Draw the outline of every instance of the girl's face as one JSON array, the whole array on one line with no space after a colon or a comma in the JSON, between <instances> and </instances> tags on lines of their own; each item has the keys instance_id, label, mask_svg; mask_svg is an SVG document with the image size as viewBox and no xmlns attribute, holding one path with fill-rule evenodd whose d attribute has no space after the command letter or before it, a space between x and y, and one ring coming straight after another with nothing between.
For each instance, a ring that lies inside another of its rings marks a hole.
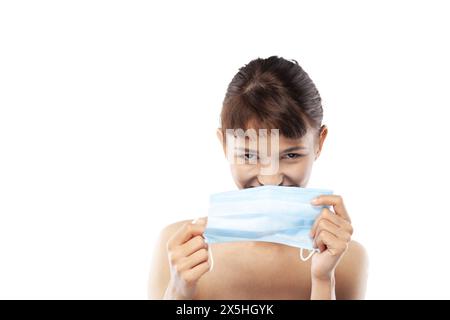
<instances>
[{"instance_id":1,"label":"girl's face","mask_svg":"<svg viewBox=\"0 0 450 320\"><path fill-rule=\"evenodd\" d=\"M306 135L299 139L289 139L280 134L278 141L278 148L271 148L274 141L269 138L265 140L256 139L257 143L251 143L249 138L245 136L245 142L236 145L230 149L230 144L224 143L224 139L222 131L218 129L217 134L226 155L231 156L234 161L230 161L230 167L233 178L238 188L241 189L266 185L272 185L305 187L308 183L314 161L319 157L324 141L327 135L327 130L326 126L322 126L320 131L309 128ZM268 144L266 148L261 147L261 141ZM261 170L269 167L277 169L275 170ZM277 150L272 154L271 150Z\"/></svg>"}]
</instances>

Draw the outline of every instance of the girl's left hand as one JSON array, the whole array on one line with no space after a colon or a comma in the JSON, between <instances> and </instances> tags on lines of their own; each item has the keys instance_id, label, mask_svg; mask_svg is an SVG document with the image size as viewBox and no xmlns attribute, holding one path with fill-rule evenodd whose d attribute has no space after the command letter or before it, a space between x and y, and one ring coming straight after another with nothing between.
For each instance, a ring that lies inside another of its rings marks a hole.
<instances>
[{"instance_id":1,"label":"girl's left hand","mask_svg":"<svg viewBox=\"0 0 450 320\"><path fill-rule=\"evenodd\" d=\"M320 253L313 254L311 266L311 278L317 280L331 280L334 276L334 271L340 260L348 248L353 233L353 229L350 218L344 205L342 197L338 195L323 195L318 197L311 202L314 205L324 205L333 207L334 212L327 208L323 208L321 214L317 217L309 235L314 239L314 247L319 248Z\"/></svg>"}]
</instances>

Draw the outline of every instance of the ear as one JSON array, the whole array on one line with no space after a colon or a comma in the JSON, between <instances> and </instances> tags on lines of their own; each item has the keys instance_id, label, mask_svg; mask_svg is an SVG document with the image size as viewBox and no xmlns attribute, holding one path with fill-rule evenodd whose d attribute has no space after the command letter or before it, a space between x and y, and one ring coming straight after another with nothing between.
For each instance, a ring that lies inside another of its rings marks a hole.
<instances>
[{"instance_id":1,"label":"ear","mask_svg":"<svg viewBox=\"0 0 450 320\"><path fill-rule=\"evenodd\" d=\"M328 133L328 129L326 125L322 125L320 129L320 131L318 140L318 147L316 153L315 160L317 160L320 155L323 145Z\"/></svg>"},{"instance_id":2,"label":"ear","mask_svg":"<svg viewBox=\"0 0 450 320\"><path fill-rule=\"evenodd\" d=\"M222 131L221 128L217 128L216 133L218 139L222 146L224 153L225 154L226 154L226 150L225 145L224 136Z\"/></svg>"}]
</instances>

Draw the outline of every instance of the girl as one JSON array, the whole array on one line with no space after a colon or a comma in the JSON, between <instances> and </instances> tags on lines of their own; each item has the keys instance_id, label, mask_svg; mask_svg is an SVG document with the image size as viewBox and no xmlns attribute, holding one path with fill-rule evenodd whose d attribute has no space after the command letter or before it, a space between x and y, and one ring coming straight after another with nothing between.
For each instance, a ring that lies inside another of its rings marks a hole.
<instances>
[{"instance_id":1,"label":"girl","mask_svg":"<svg viewBox=\"0 0 450 320\"><path fill-rule=\"evenodd\" d=\"M206 244L203 235L207 221L206 216L195 222L181 221L170 225L162 230L150 273L149 296L153 299L364 299L366 285L368 259L363 246L351 239L353 228L342 197L338 194L318 197L313 204L331 206L332 210L324 208L316 220L310 234L314 242L314 246L321 251L305 262L299 259L298 248L270 242L243 242ZM225 153L243 161L233 161L230 165L232 177L239 189L270 185L301 187L307 186L314 162L319 157L328 132L327 127L322 124L323 112L319 93L311 79L295 60L291 61L275 56L264 59L255 59L240 69L229 84L221 113L221 127L216 131ZM258 150L243 148L239 151L227 149L226 129L262 129L279 129L279 138L277 171L268 174L261 174L262 163L258 159ZM214 252L214 268L212 262L211 251Z\"/></svg>"}]
</instances>

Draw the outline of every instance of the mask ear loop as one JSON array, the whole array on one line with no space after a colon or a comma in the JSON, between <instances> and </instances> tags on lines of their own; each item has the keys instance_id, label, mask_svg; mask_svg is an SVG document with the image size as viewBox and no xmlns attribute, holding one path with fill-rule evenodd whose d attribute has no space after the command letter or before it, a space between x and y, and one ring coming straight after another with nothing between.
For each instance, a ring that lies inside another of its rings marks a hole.
<instances>
[{"instance_id":1,"label":"mask ear loop","mask_svg":"<svg viewBox=\"0 0 450 320\"><path fill-rule=\"evenodd\" d=\"M209 260L211 261L210 266L210 267L209 271L213 270L214 262L212 255L212 250L210 244L208 243L208 239L205 238L205 242L207 243L208 249L207 248L208 252ZM198 223L196 222L201 218L196 218L190 223L194 224Z\"/></svg>"},{"instance_id":2,"label":"mask ear loop","mask_svg":"<svg viewBox=\"0 0 450 320\"><path fill-rule=\"evenodd\" d=\"M319 249L315 249L315 248L309 251L311 252L309 254L305 259L303 255L303 249L305 248L300 248L300 259L305 262L306 261L308 260L312 257L314 253L319 252L321 251Z\"/></svg>"},{"instance_id":3,"label":"mask ear loop","mask_svg":"<svg viewBox=\"0 0 450 320\"><path fill-rule=\"evenodd\" d=\"M210 245L208 243L208 246L209 258L211 262L210 263L210 267L209 271L212 271L213 270L214 262L212 254L212 250Z\"/></svg>"},{"instance_id":4,"label":"mask ear loop","mask_svg":"<svg viewBox=\"0 0 450 320\"><path fill-rule=\"evenodd\" d=\"M212 271L213 270L214 262L212 253L212 249L210 243L209 243L207 238L205 236L205 241L207 245L208 255L208 259L210 262L210 266L209 271Z\"/></svg>"},{"instance_id":5,"label":"mask ear loop","mask_svg":"<svg viewBox=\"0 0 450 320\"><path fill-rule=\"evenodd\" d=\"M300 248L300 259L305 262L306 261L310 259L315 252L320 253L320 250L317 248L313 248L312 251L311 249L309 254L305 259L303 255L303 249L305 248ZM327 207L329 209L332 207L330 206L324 206ZM330 212L334 213L333 211Z\"/></svg>"}]
</instances>

